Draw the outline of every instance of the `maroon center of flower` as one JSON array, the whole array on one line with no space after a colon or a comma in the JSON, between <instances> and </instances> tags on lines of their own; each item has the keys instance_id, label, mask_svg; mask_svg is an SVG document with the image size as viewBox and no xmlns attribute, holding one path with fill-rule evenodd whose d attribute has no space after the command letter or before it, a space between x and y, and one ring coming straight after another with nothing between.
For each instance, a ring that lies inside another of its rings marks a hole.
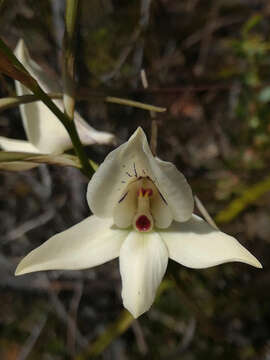
<instances>
[{"instance_id":1,"label":"maroon center of flower","mask_svg":"<svg viewBox=\"0 0 270 360\"><path fill-rule=\"evenodd\" d=\"M146 189L142 187L142 188L139 189L137 194L139 198L140 197L151 197L153 194L153 190L151 188L147 189Z\"/></svg>"},{"instance_id":2,"label":"maroon center of flower","mask_svg":"<svg viewBox=\"0 0 270 360\"><path fill-rule=\"evenodd\" d=\"M136 226L138 230L142 232L147 231L149 230L151 226L151 222L148 218L147 216L143 215L141 215L136 221Z\"/></svg>"}]
</instances>

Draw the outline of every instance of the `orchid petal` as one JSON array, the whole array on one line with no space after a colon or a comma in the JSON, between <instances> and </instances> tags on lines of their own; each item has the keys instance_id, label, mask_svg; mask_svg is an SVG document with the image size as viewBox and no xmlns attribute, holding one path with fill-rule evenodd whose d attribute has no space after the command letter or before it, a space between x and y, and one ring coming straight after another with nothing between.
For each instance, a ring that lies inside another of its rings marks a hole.
<instances>
[{"instance_id":1,"label":"orchid petal","mask_svg":"<svg viewBox=\"0 0 270 360\"><path fill-rule=\"evenodd\" d=\"M20 105L20 109L24 127L29 141L39 149L42 153L61 153L70 148L72 148L72 144L68 134L64 126L45 104L40 101ZM33 77L37 80L42 89L46 92L61 92L60 88L55 81L50 78L37 63L32 60L26 47L22 39L18 43L14 53ZM79 135L82 139L83 144L90 145L95 143L104 144L108 144L114 142L114 135L104 132L97 131L86 123L76 111L75 113L75 123L78 128ZM15 80L16 90L18 95L32 94L29 90L19 82ZM56 105L63 111L63 104L62 100L53 100Z\"/></svg>"},{"instance_id":2,"label":"orchid petal","mask_svg":"<svg viewBox=\"0 0 270 360\"><path fill-rule=\"evenodd\" d=\"M154 301L157 289L161 282L167 267L168 257L168 252L166 246L158 234L154 232L146 233L141 233L134 231L132 231L125 240L120 251L120 270L122 281L122 294L124 306L130 311L132 315L136 318L148 310Z\"/></svg>"},{"instance_id":3,"label":"orchid petal","mask_svg":"<svg viewBox=\"0 0 270 360\"><path fill-rule=\"evenodd\" d=\"M173 218L172 213L170 208L159 193L157 193L151 200L151 211L155 222L155 226L158 228L168 228L171 224L173 220Z\"/></svg>"},{"instance_id":4,"label":"orchid petal","mask_svg":"<svg viewBox=\"0 0 270 360\"><path fill-rule=\"evenodd\" d=\"M87 196L88 203L90 208L94 214L100 217L112 217L116 205L121 198L129 182L136 180L138 176L136 168L133 168L137 157L142 152L140 139L142 131L140 128L130 137L129 141L124 143L108 154L103 162L92 177L88 185Z\"/></svg>"},{"instance_id":5,"label":"orchid petal","mask_svg":"<svg viewBox=\"0 0 270 360\"><path fill-rule=\"evenodd\" d=\"M128 183L136 180L140 177L149 177L157 187L166 202L170 208L173 216L177 220L184 221L190 218L193 208L193 200L191 190L184 176L171 164L154 158L147 142L147 139L142 129L139 127L129 140L110 153L109 153L92 178L88 186L87 198L90 208L95 215L102 217L111 217L115 206L121 197Z\"/></svg>"},{"instance_id":6,"label":"orchid petal","mask_svg":"<svg viewBox=\"0 0 270 360\"><path fill-rule=\"evenodd\" d=\"M117 229L113 224L111 219L108 220L100 219L94 216L90 216L76 225L52 237L43 244L29 253L19 264L16 270L16 275L20 275L36 271L47 270L66 269L73 270L89 268L105 263L119 256L120 248L124 240L128 236L128 231Z\"/></svg>"},{"instance_id":7,"label":"orchid petal","mask_svg":"<svg viewBox=\"0 0 270 360\"><path fill-rule=\"evenodd\" d=\"M12 139L0 136L0 148L1 148L6 151L24 152L31 153L39 153L39 150L33 145L29 142L28 141Z\"/></svg>"},{"instance_id":8,"label":"orchid petal","mask_svg":"<svg viewBox=\"0 0 270 360\"><path fill-rule=\"evenodd\" d=\"M137 195L133 188L133 186L129 186L127 190L128 191L124 193L121 198L116 205L114 211L113 216L114 224L119 227L122 228L126 228L132 225L133 220L136 210L136 195Z\"/></svg>"},{"instance_id":9,"label":"orchid petal","mask_svg":"<svg viewBox=\"0 0 270 360\"><path fill-rule=\"evenodd\" d=\"M187 221L191 217L194 206L194 202L191 189L184 176L180 171L178 171L174 164L155 158L155 166L152 167L152 171L155 175L156 182L155 185L156 185L169 206L173 216L174 220L181 222Z\"/></svg>"},{"instance_id":10,"label":"orchid petal","mask_svg":"<svg viewBox=\"0 0 270 360\"><path fill-rule=\"evenodd\" d=\"M20 105L20 110L23 121L23 124L29 141L43 153L61 153L70 146L70 141L66 130L61 122L56 117L47 106L40 101ZM23 40L20 40L14 52L17 57L33 77L37 80L39 84L45 92L55 92L59 91L59 87L50 79L37 63L32 60ZM31 91L29 90L19 82L15 81L17 95L22 95L31 94Z\"/></svg>"},{"instance_id":11,"label":"orchid petal","mask_svg":"<svg viewBox=\"0 0 270 360\"><path fill-rule=\"evenodd\" d=\"M192 268L206 268L228 262L241 262L246 263L255 267L261 268L262 266L258 260L234 238L224 233L213 228L201 218L195 215L193 215L191 219L185 223L180 223L174 222L171 227L165 230L159 231L160 236L165 242L168 248L170 258L183 265Z\"/></svg>"},{"instance_id":12,"label":"orchid petal","mask_svg":"<svg viewBox=\"0 0 270 360\"><path fill-rule=\"evenodd\" d=\"M94 144L107 145L114 144L115 142L115 137L116 136L111 133L103 131L99 131L95 129L86 122L80 115L76 110L74 114L74 119L76 126L81 142L85 145L90 145Z\"/></svg>"}]
</instances>

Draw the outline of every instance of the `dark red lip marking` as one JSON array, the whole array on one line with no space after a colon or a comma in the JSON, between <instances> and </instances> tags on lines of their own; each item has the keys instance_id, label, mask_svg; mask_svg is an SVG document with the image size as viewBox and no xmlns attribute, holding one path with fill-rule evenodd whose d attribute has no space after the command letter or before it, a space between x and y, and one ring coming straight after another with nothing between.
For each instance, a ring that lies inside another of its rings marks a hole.
<instances>
[{"instance_id":1,"label":"dark red lip marking","mask_svg":"<svg viewBox=\"0 0 270 360\"><path fill-rule=\"evenodd\" d=\"M141 193L144 198L146 195L150 197L153 195L153 190L151 188L147 189L144 188L140 188L138 191L137 195L139 196L140 194Z\"/></svg>"},{"instance_id":2,"label":"dark red lip marking","mask_svg":"<svg viewBox=\"0 0 270 360\"><path fill-rule=\"evenodd\" d=\"M147 231L150 229L151 225L151 223L147 216L143 215L141 215L136 221L136 226L138 230L142 232Z\"/></svg>"}]
</instances>

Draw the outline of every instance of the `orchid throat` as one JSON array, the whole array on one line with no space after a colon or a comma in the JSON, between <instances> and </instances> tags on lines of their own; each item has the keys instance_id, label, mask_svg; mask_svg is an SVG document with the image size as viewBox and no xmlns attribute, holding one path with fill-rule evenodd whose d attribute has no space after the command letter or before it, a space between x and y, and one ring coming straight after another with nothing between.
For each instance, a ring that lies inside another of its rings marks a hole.
<instances>
[{"instance_id":1,"label":"orchid throat","mask_svg":"<svg viewBox=\"0 0 270 360\"><path fill-rule=\"evenodd\" d=\"M114 211L115 224L121 228L126 228L132 225L135 230L139 232L150 232L156 225L158 228L158 218L160 211L156 208L168 205L156 186L149 176L144 177L140 176L128 184L117 204Z\"/></svg>"}]
</instances>

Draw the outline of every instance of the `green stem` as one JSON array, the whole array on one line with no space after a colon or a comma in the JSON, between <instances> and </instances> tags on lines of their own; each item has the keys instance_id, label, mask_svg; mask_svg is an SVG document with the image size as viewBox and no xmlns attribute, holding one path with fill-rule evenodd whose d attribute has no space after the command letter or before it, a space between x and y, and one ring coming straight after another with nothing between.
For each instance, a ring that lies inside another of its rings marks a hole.
<instances>
[{"instance_id":1,"label":"green stem","mask_svg":"<svg viewBox=\"0 0 270 360\"><path fill-rule=\"evenodd\" d=\"M76 26L77 16L78 10L79 0L66 0L66 14L65 18L66 24L66 30L68 35L71 40Z\"/></svg>"},{"instance_id":2,"label":"green stem","mask_svg":"<svg viewBox=\"0 0 270 360\"><path fill-rule=\"evenodd\" d=\"M75 94L74 85L74 71L75 55L76 35L77 13L78 15L79 0L66 0L65 28L65 31L63 45L63 76L64 98L63 96L64 104L64 110L67 115L73 120L74 115L75 101L74 92Z\"/></svg>"},{"instance_id":3,"label":"green stem","mask_svg":"<svg viewBox=\"0 0 270 360\"><path fill-rule=\"evenodd\" d=\"M74 121L75 98L74 93L74 69L75 55L76 33L76 28L79 0L66 0L65 29L64 41L63 48L63 78L64 94L63 99L65 116L68 118L68 123L66 124L66 128L69 134L77 154L81 161L85 174L91 176L93 175L93 170L89 164L89 160L87 158L79 137L76 128Z\"/></svg>"}]
</instances>

